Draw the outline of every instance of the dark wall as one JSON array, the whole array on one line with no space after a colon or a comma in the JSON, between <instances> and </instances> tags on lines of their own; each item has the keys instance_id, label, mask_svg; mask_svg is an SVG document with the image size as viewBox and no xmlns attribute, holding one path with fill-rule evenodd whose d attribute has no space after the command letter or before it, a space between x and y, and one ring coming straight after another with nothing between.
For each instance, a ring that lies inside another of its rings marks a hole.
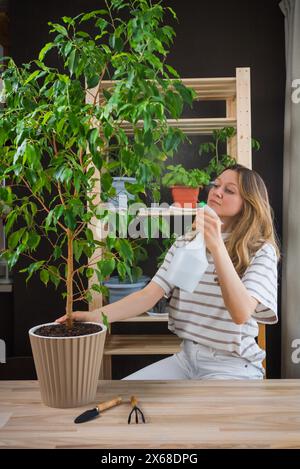
<instances>
[{"instance_id":1,"label":"dark wall","mask_svg":"<svg viewBox=\"0 0 300 469\"><path fill-rule=\"evenodd\" d=\"M253 168L259 172L266 182L275 214L276 225L281 238L282 208L283 121L284 116L285 67L284 54L284 18L278 6L278 0L225 0L196 1L168 0L167 4L175 9L180 23L172 22L177 34L168 62L176 68L182 77L203 77L234 76L236 67L251 67L252 132L254 137L261 142L262 150L253 156ZM103 0L54 0L50 2L10 0L11 54L18 64L34 59L45 42L49 42L47 21L57 21L63 15L72 16L84 11L101 8ZM26 286L25 278L22 274L14 273L14 280L14 320L14 355L29 355L30 351L27 336L27 329L35 324L52 320L63 311L63 302L53 288L45 289L36 279ZM280 377L280 324L269 328L268 335L269 377ZM190 167L202 165L198 153L198 139L188 151L185 147L176 158L176 162L180 161ZM145 272L152 276L156 268L155 262L149 260L145 265ZM199 107L199 113L210 113L205 105ZM214 112L222 112L221 106L215 105Z\"/></svg>"}]
</instances>

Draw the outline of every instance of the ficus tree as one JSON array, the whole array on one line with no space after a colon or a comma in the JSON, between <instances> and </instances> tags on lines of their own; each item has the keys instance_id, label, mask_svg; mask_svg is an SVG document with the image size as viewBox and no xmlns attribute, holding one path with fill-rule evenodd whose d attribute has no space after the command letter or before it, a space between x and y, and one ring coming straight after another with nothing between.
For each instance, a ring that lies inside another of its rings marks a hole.
<instances>
[{"instance_id":1,"label":"ficus tree","mask_svg":"<svg viewBox=\"0 0 300 469\"><path fill-rule=\"evenodd\" d=\"M105 8L79 15L74 18L64 16L59 24L49 23L52 40L42 48L37 59L19 67L11 57L5 59L2 71L4 107L0 111L0 179L6 183L0 187L0 198L9 209L5 217L5 230L8 241L7 249L2 253L12 269L22 254L29 261L24 270L28 281L35 272L46 286L51 281L56 287L63 282L68 327L72 327L72 314L74 303L81 300L91 301L92 291L105 292L102 281L116 269L124 276L132 268L133 250L129 240L108 235L105 239L97 239L92 228L96 222L105 219L106 210L99 212L99 187L101 187L100 200L102 204L114 195L111 172L119 163L115 155L119 155L122 166L127 172L134 171L137 182L129 187L137 199L151 186L155 198L160 197L155 182L160 175L164 160L175 152L184 137L181 131L169 125L167 118L180 118L184 103L192 104L194 92L183 85L174 69L165 62L174 36L173 28L165 23L166 15L177 18L173 10L148 0L105 0ZM39 247L42 239L50 243L51 255L45 259ZM98 281L93 283L90 291L84 285L96 273ZM115 81L109 89L102 82L107 79ZM131 127L130 137L124 130L125 123ZM51 65L54 59L60 64L56 68Z\"/></svg>"}]
</instances>

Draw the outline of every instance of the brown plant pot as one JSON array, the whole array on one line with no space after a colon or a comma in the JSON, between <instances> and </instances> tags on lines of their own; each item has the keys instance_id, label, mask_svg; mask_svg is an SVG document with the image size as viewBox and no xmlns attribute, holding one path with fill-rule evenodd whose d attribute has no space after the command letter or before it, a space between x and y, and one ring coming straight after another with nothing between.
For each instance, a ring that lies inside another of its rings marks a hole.
<instances>
[{"instance_id":1,"label":"brown plant pot","mask_svg":"<svg viewBox=\"0 0 300 469\"><path fill-rule=\"evenodd\" d=\"M36 326L29 330L29 335L43 403L48 406L58 408L65 408L76 407L88 404L95 401L96 393L103 353L107 327L101 324L102 330L93 334L83 336L71 337L46 337L35 335L34 331L42 325ZM47 325L54 323L44 324Z\"/></svg>"},{"instance_id":2,"label":"brown plant pot","mask_svg":"<svg viewBox=\"0 0 300 469\"><path fill-rule=\"evenodd\" d=\"M170 188L172 189L171 190L174 203L182 207L191 208L195 208L197 205L200 188L192 188L184 186L174 186Z\"/></svg>"}]
</instances>

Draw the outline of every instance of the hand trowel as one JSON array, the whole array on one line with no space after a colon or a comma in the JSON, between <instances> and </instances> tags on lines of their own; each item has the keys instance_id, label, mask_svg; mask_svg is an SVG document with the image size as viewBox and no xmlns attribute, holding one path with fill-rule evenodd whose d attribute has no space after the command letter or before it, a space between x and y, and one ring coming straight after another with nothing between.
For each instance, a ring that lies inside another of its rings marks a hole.
<instances>
[{"instance_id":1,"label":"hand trowel","mask_svg":"<svg viewBox=\"0 0 300 469\"><path fill-rule=\"evenodd\" d=\"M122 398L120 396L109 401L98 404L95 408L91 409L88 410L79 415L74 421L74 423L78 424L79 423L83 423L91 420L97 417L103 411L113 407L121 403L122 402Z\"/></svg>"}]
</instances>

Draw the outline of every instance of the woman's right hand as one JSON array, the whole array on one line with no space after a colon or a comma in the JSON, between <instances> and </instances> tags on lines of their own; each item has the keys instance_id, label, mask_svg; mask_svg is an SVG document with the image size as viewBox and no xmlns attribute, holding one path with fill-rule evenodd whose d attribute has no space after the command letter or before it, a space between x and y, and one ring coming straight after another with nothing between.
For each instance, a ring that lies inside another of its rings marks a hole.
<instances>
[{"instance_id":1,"label":"woman's right hand","mask_svg":"<svg viewBox=\"0 0 300 469\"><path fill-rule=\"evenodd\" d=\"M102 322L101 313L98 309L93 311L79 311L73 312L72 316L75 321L92 322L97 322L101 323ZM64 315L55 320L55 322L63 324L66 320L68 316Z\"/></svg>"}]
</instances>

